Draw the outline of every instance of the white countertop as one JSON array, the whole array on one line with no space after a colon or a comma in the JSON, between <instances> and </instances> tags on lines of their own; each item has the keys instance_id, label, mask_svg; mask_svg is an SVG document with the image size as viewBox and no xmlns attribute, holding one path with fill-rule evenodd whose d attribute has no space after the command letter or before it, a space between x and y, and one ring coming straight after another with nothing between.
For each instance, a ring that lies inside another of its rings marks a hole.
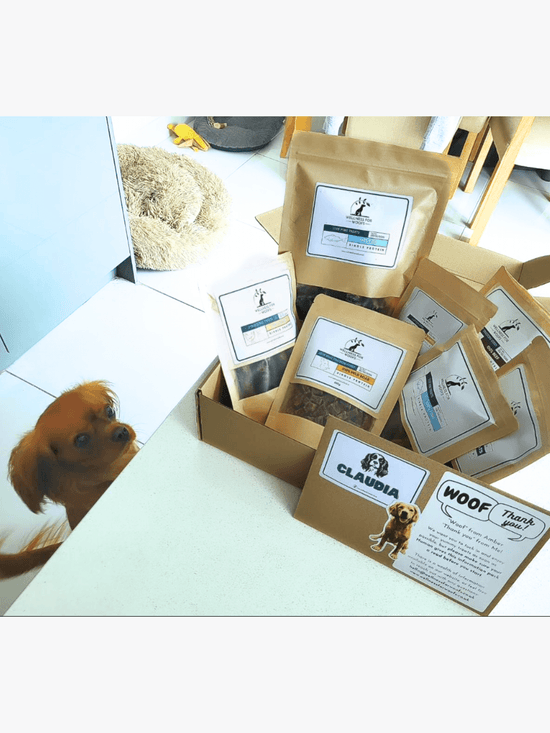
<instances>
[{"instance_id":1,"label":"white countertop","mask_svg":"<svg viewBox=\"0 0 550 733\"><path fill-rule=\"evenodd\" d=\"M7 616L413 616L467 616L476 614L292 518L301 490L198 440L195 413L195 388L191 389L71 536L8 610ZM550 615L550 543L546 545L494 611L493 615Z\"/></svg>"}]
</instances>

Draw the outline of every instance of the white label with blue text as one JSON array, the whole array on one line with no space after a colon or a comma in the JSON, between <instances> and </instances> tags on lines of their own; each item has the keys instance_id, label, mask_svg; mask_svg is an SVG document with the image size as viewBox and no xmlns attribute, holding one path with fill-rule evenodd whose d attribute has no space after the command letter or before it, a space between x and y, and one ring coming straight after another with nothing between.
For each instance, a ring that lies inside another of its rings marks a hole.
<instances>
[{"instance_id":1,"label":"white label with blue text","mask_svg":"<svg viewBox=\"0 0 550 733\"><path fill-rule=\"evenodd\" d=\"M319 317L312 328L306 347L296 373L296 377L304 379L317 385L330 387L346 397L350 397L373 412L377 412L381 409L383 402L399 373L401 365L406 355L405 350L390 343L325 318Z\"/></svg>"},{"instance_id":2,"label":"white label with blue text","mask_svg":"<svg viewBox=\"0 0 550 733\"><path fill-rule=\"evenodd\" d=\"M481 331L480 337L494 370L498 369L524 350L537 336L542 336L550 346L550 337L538 325L518 304L504 288L497 287L485 297L499 308L497 312Z\"/></svg>"},{"instance_id":3,"label":"white label with blue text","mask_svg":"<svg viewBox=\"0 0 550 733\"><path fill-rule=\"evenodd\" d=\"M419 288L415 287L409 298L401 310L398 319L421 328L426 334L425 339L421 347L420 354L424 353L438 343L442 343L449 340L468 325L453 314Z\"/></svg>"},{"instance_id":4,"label":"white label with blue text","mask_svg":"<svg viewBox=\"0 0 550 733\"><path fill-rule=\"evenodd\" d=\"M509 403L513 413L518 421L519 427L517 431L498 440L482 446L456 459L457 466L460 471L470 476L481 477L488 473L515 463L526 458L541 447L540 429L529 391L527 379L523 365L519 365L516 369L499 378L499 387Z\"/></svg>"},{"instance_id":5,"label":"white label with blue text","mask_svg":"<svg viewBox=\"0 0 550 733\"><path fill-rule=\"evenodd\" d=\"M235 362L239 363L263 355L267 356L272 352L287 344L291 345L296 337L296 323L293 312L293 295L291 279L287 272L278 276L239 288L219 295L217 299L223 325L225 329Z\"/></svg>"},{"instance_id":6,"label":"white label with blue text","mask_svg":"<svg viewBox=\"0 0 550 733\"><path fill-rule=\"evenodd\" d=\"M419 452L426 455L430 455L467 437L476 433L495 422L466 355L459 341L449 349L417 370L411 373L402 392L402 416L411 430Z\"/></svg>"},{"instance_id":7,"label":"white label with blue text","mask_svg":"<svg viewBox=\"0 0 550 733\"><path fill-rule=\"evenodd\" d=\"M382 506L387 507L398 501L409 503L413 503L427 480L429 472L415 464L406 461L337 430L334 430L320 470L320 477L355 494Z\"/></svg>"},{"instance_id":8,"label":"white label with blue text","mask_svg":"<svg viewBox=\"0 0 550 733\"><path fill-rule=\"evenodd\" d=\"M345 187L317 182L314 196L312 216L306 251L308 256L329 259L357 265L391 269L396 267L403 248L413 202L413 197Z\"/></svg>"}]
</instances>

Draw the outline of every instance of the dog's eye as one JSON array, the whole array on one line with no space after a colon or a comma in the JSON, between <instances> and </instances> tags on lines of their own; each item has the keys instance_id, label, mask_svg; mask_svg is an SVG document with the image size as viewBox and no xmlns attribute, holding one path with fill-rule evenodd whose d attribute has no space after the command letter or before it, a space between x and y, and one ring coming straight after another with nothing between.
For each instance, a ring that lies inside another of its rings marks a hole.
<instances>
[{"instance_id":1,"label":"dog's eye","mask_svg":"<svg viewBox=\"0 0 550 733\"><path fill-rule=\"evenodd\" d=\"M109 419L113 419L115 417L116 413L112 406L111 405L107 405L105 409L106 414Z\"/></svg>"},{"instance_id":2,"label":"dog's eye","mask_svg":"<svg viewBox=\"0 0 550 733\"><path fill-rule=\"evenodd\" d=\"M89 443L91 437L87 434L80 434L75 438L74 443L77 448L82 448L86 447Z\"/></svg>"}]
</instances>

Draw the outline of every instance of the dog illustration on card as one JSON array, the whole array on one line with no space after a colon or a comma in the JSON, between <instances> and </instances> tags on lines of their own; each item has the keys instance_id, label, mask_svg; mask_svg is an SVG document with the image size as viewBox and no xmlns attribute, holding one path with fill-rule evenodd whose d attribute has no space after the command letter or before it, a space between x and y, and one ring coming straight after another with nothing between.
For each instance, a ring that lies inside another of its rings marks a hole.
<instances>
[{"instance_id":1,"label":"dog illustration on card","mask_svg":"<svg viewBox=\"0 0 550 733\"><path fill-rule=\"evenodd\" d=\"M420 512L417 506L403 502L397 502L386 508L389 516L382 532L374 535L369 535L369 539L378 541L370 547L373 552L381 552L387 544L392 545L393 549L389 553L389 557L396 560L399 553L405 553L408 548L408 543L410 538L413 525L417 522L420 516Z\"/></svg>"}]
</instances>

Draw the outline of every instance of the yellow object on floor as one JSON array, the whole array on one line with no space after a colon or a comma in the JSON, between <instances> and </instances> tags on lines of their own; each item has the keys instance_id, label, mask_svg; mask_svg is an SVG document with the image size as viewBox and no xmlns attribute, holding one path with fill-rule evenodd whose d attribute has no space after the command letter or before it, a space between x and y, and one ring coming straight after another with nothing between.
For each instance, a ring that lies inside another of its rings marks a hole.
<instances>
[{"instance_id":1,"label":"yellow object on floor","mask_svg":"<svg viewBox=\"0 0 550 733\"><path fill-rule=\"evenodd\" d=\"M167 128L177 136L173 141L174 144L183 147L191 147L193 151L208 150L211 146L189 126L185 124L169 124Z\"/></svg>"}]
</instances>

